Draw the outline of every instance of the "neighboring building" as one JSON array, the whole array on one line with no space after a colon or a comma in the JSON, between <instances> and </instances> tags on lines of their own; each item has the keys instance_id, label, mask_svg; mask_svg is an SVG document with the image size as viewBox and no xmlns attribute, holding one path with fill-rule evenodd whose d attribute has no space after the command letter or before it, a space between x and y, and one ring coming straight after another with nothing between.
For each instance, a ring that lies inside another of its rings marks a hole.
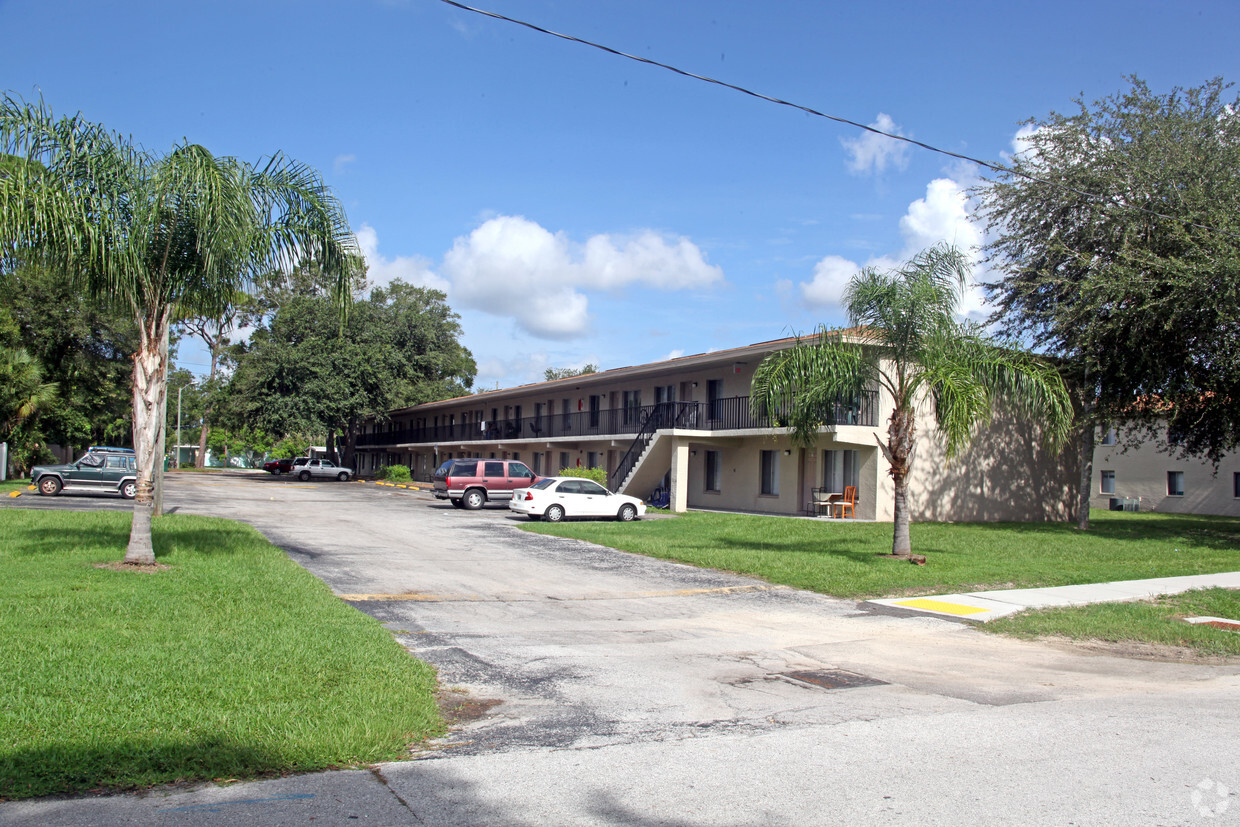
<instances>
[{"instance_id":1,"label":"neighboring building","mask_svg":"<svg viewBox=\"0 0 1240 827\"><path fill-rule=\"evenodd\" d=\"M1179 459L1149 443L1124 447L1113 429L1101 429L1097 437L1093 465L1094 480L1092 496L1093 508L1107 508L1114 500L1116 507L1126 506L1144 511L1240 516L1240 456L1225 457L1217 467L1207 460Z\"/></svg>"},{"instance_id":2,"label":"neighboring building","mask_svg":"<svg viewBox=\"0 0 1240 827\"><path fill-rule=\"evenodd\" d=\"M372 474L385 465L408 465L416 479L427 480L441 461L459 456L519 459L543 476L567 466L604 467L611 489L646 499L658 487L669 491L672 510L716 509L779 514L806 514L817 487L840 493L848 484L857 487L856 517L883 521L892 519L893 489L878 442L884 443L893 400L877 389L837 403L812 450L794 446L787 431L751 414L749 392L754 371L767 355L795 344L794 338L472 395L392 411L388 422L366 424L357 440L355 466L359 474ZM948 462L931 417L924 410L919 417L916 454L909 482L910 508L914 520L1068 520L1077 473L1071 450L1050 455L1038 444L1035 424L994 421L959 457Z\"/></svg>"}]
</instances>

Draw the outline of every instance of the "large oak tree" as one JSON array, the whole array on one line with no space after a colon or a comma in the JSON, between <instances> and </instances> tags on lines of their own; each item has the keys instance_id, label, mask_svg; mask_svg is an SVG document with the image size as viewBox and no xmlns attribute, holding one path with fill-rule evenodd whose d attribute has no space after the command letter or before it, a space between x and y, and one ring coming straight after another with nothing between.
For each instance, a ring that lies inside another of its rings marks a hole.
<instances>
[{"instance_id":1,"label":"large oak tree","mask_svg":"<svg viewBox=\"0 0 1240 827\"><path fill-rule=\"evenodd\" d=\"M1127 422L1134 438L1157 437L1178 453L1217 460L1240 445L1240 178L1240 101L1220 78L1197 87L1156 94L1143 82L1132 78L1129 89L1090 104L1078 99L1073 111L1028 121L1024 149L1012 159L1011 170L978 188L991 235L990 258L1000 277L988 286L1001 329L1058 358L1080 392L1082 475L1079 497L1081 527L1087 527L1094 433L1099 424Z\"/></svg>"}]
</instances>

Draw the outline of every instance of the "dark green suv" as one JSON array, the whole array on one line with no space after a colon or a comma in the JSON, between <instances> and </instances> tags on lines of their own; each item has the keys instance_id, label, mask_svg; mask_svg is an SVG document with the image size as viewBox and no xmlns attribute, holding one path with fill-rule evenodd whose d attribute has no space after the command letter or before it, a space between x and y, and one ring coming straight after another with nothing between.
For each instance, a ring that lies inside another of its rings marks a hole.
<instances>
[{"instance_id":1,"label":"dark green suv","mask_svg":"<svg viewBox=\"0 0 1240 827\"><path fill-rule=\"evenodd\" d=\"M32 483L40 494L52 496L63 491L91 491L117 493L128 500L136 496L136 457L133 449L92 447L74 464L35 466L32 470Z\"/></svg>"}]
</instances>

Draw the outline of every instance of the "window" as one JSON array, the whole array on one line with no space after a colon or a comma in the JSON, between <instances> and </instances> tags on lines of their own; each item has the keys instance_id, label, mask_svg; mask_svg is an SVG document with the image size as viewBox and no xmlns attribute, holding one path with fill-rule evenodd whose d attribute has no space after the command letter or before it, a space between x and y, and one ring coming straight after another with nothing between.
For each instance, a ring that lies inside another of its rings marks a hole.
<instances>
[{"instance_id":1,"label":"window","mask_svg":"<svg viewBox=\"0 0 1240 827\"><path fill-rule=\"evenodd\" d=\"M1108 446L1116 444L1117 438L1117 433L1115 428L1106 428L1101 435L1101 445Z\"/></svg>"},{"instance_id":2,"label":"window","mask_svg":"<svg viewBox=\"0 0 1240 827\"><path fill-rule=\"evenodd\" d=\"M825 450L823 454L823 474L822 485L829 493L843 493L846 486L857 487L859 475L859 452L855 450Z\"/></svg>"},{"instance_id":3,"label":"window","mask_svg":"<svg viewBox=\"0 0 1240 827\"><path fill-rule=\"evenodd\" d=\"M532 459L532 470L536 476L543 476L543 453L535 452Z\"/></svg>"},{"instance_id":4,"label":"window","mask_svg":"<svg viewBox=\"0 0 1240 827\"><path fill-rule=\"evenodd\" d=\"M1240 472L1233 473L1233 497L1240 498Z\"/></svg>"},{"instance_id":5,"label":"window","mask_svg":"<svg viewBox=\"0 0 1240 827\"><path fill-rule=\"evenodd\" d=\"M599 464L598 460L599 454L598 452L591 451L587 453L587 468L596 468Z\"/></svg>"},{"instance_id":6,"label":"window","mask_svg":"<svg viewBox=\"0 0 1240 827\"><path fill-rule=\"evenodd\" d=\"M1100 473L1100 493L1107 494L1115 494L1115 472L1112 470L1102 470Z\"/></svg>"},{"instance_id":7,"label":"window","mask_svg":"<svg viewBox=\"0 0 1240 827\"><path fill-rule=\"evenodd\" d=\"M721 452L717 451L705 451L705 491L716 492L721 491Z\"/></svg>"},{"instance_id":8,"label":"window","mask_svg":"<svg viewBox=\"0 0 1240 827\"><path fill-rule=\"evenodd\" d=\"M505 470L503 461L488 461L484 463L484 476L492 478L505 478Z\"/></svg>"},{"instance_id":9,"label":"window","mask_svg":"<svg viewBox=\"0 0 1240 827\"><path fill-rule=\"evenodd\" d=\"M601 396L597 395L590 395L588 398L589 414L589 427L596 428L599 426L600 418Z\"/></svg>"},{"instance_id":10,"label":"window","mask_svg":"<svg viewBox=\"0 0 1240 827\"><path fill-rule=\"evenodd\" d=\"M626 391L623 392L623 424L627 425L636 424L641 406L640 397L640 391Z\"/></svg>"},{"instance_id":11,"label":"window","mask_svg":"<svg viewBox=\"0 0 1240 827\"><path fill-rule=\"evenodd\" d=\"M1169 471L1167 474L1167 492L1168 496L1184 496L1184 487L1183 472L1179 471Z\"/></svg>"},{"instance_id":12,"label":"window","mask_svg":"<svg viewBox=\"0 0 1240 827\"><path fill-rule=\"evenodd\" d=\"M779 496L779 452L772 450L762 450L761 455L761 494L767 496Z\"/></svg>"},{"instance_id":13,"label":"window","mask_svg":"<svg viewBox=\"0 0 1240 827\"><path fill-rule=\"evenodd\" d=\"M722 380L708 380L707 388L708 417L713 420L722 418Z\"/></svg>"},{"instance_id":14,"label":"window","mask_svg":"<svg viewBox=\"0 0 1240 827\"><path fill-rule=\"evenodd\" d=\"M565 429L571 428L572 422L570 403L569 399L562 399L562 424Z\"/></svg>"},{"instance_id":15,"label":"window","mask_svg":"<svg viewBox=\"0 0 1240 827\"><path fill-rule=\"evenodd\" d=\"M560 452L559 457L559 470L570 468L570 458L568 452Z\"/></svg>"}]
</instances>

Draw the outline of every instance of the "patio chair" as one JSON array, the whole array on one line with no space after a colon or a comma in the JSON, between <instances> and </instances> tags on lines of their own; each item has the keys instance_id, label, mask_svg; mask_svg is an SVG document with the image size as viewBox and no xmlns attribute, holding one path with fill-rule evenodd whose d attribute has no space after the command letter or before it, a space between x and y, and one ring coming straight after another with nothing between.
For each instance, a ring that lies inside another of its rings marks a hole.
<instances>
[{"instance_id":1,"label":"patio chair","mask_svg":"<svg viewBox=\"0 0 1240 827\"><path fill-rule=\"evenodd\" d=\"M843 498L830 504L833 511L838 509L838 517L842 519L846 516L850 516L855 520L855 507L857 496L855 486L846 486L844 492Z\"/></svg>"},{"instance_id":2,"label":"patio chair","mask_svg":"<svg viewBox=\"0 0 1240 827\"><path fill-rule=\"evenodd\" d=\"M811 499L806 508L806 513L811 516L820 516L824 513L830 516L832 501L832 495L828 488L813 488L811 492Z\"/></svg>"}]
</instances>

